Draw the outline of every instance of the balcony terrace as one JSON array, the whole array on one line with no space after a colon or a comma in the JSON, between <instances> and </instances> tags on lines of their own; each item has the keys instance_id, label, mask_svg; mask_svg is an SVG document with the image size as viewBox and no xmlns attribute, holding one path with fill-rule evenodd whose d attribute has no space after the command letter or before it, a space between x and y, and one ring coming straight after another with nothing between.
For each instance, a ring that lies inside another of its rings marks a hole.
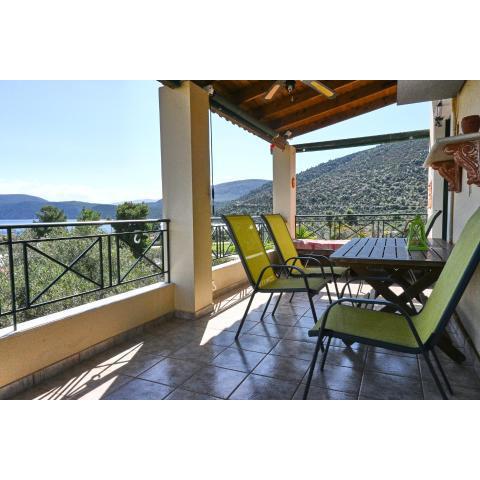
<instances>
[{"instance_id":1,"label":"balcony terrace","mask_svg":"<svg viewBox=\"0 0 480 480\"><path fill-rule=\"evenodd\" d=\"M288 144L290 138L396 102L397 81L330 81L338 96L328 99L301 83L294 104L285 91L270 105L263 101L268 81L238 81L186 82L166 81L160 89L162 172L165 219L133 220L76 224L4 226L0 243L0 398L49 399L261 399L301 399L316 340L307 335L314 322L307 296L297 293L291 303L283 297L275 313L272 302L261 319L269 295L258 293L238 340L234 337L251 292L245 272L225 224L210 218L209 109L271 143L273 182L273 211L282 215L293 238L297 229L319 240L340 242L359 237L391 238L405 237L405 225L415 212L363 216L347 214L296 216L296 147ZM310 399L431 399L440 397L423 360L411 354L395 353L374 347L334 341L324 370L316 369L311 384ZM449 323L448 332L454 346L466 359L460 363L440 354L454 391L450 398L480 398L478 346L478 271ZM469 184L468 196L457 190L454 203L438 171L429 170L429 212L443 210L443 224L434 226L432 239L443 237L443 245L457 241L465 223L479 205L478 186ZM271 260L280 258L261 221L255 221ZM407 306L420 311L431 292L425 287ZM357 281L351 286L363 298L380 294ZM315 309L318 316L328 307L328 298L323 292L315 298ZM391 292L409 290L399 276ZM432 130L432 141L442 132ZM382 297L391 295L385 287ZM473 82L477 92L480 82Z\"/></svg>"},{"instance_id":2,"label":"balcony terrace","mask_svg":"<svg viewBox=\"0 0 480 480\"><path fill-rule=\"evenodd\" d=\"M301 399L305 386L305 379L316 341L308 337L307 332L313 321L306 297L297 294L291 303L282 299L276 313L272 315L273 305L269 306L267 315L259 321L268 296L259 295L237 342L234 337L247 302L248 289L216 300L214 313L194 321L177 318L170 318L56 375L23 392L14 398L43 400L50 399L175 399ZM387 350L355 344L348 348L339 340L331 348L324 372L317 368L308 399L440 399L439 394L423 360L413 355L397 354ZM449 331L457 347L467 355L467 361L460 365L441 354L442 363L448 374L455 394L451 399L480 399L480 380L473 366L475 360L458 325L451 321ZM328 306L328 299L323 296L315 302L318 315Z\"/></svg>"}]
</instances>

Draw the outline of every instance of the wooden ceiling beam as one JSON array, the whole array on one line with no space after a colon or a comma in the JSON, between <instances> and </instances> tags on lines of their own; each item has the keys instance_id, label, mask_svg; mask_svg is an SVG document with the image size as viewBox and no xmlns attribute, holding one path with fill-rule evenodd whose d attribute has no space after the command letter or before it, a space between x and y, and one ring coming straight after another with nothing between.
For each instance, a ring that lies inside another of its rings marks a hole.
<instances>
[{"instance_id":1,"label":"wooden ceiling beam","mask_svg":"<svg viewBox=\"0 0 480 480\"><path fill-rule=\"evenodd\" d=\"M331 101L314 91L312 88L305 86L303 89L294 94L294 101L292 104L290 97L281 97L277 100L272 101L250 112L263 121L267 122L280 117L283 115L288 114L300 108L308 106L318 102ZM344 80L322 81L328 86L341 94L355 87L356 84L366 82L360 81Z\"/></svg>"},{"instance_id":2,"label":"wooden ceiling beam","mask_svg":"<svg viewBox=\"0 0 480 480\"><path fill-rule=\"evenodd\" d=\"M339 96L332 100L326 101L316 105L295 111L293 114L285 116L274 122L267 122L274 130L290 130L304 123L308 123L317 119L316 117L337 113L339 109L347 111L352 103L357 104L371 101L382 96L387 96L396 92L396 81L381 81L369 84L345 94ZM373 99L368 97L374 96Z\"/></svg>"},{"instance_id":3,"label":"wooden ceiling beam","mask_svg":"<svg viewBox=\"0 0 480 480\"><path fill-rule=\"evenodd\" d=\"M265 94L273 83L276 81L272 80L260 80L243 89L242 89L235 93L234 98L236 104L242 105L259 97Z\"/></svg>"},{"instance_id":4,"label":"wooden ceiling beam","mask_svg":"<svg viewBox=\"0 0 480 480\"><path fill-rule=\"evenodd\" d=\"M211 80L194 80L193 82L198 86L203 89L210 84L212 86L215 92L229 99L230 101L234 101L231 90L228 85L227 81Z\"/></svg>"},{"instance_id":5,"label":"wooden ceiling beam","mask_svg":"<svg viewBox=\"0 0 480 480\"><path fill-rule=\"evenodd\" d=\"M340 112L334 115L326 116L314 122L308 123L291 130L292 132L292 138L321 128L323 128L349 119L384 107L396 103L396 92L379 98L376 98L372 101L355 106L348 110Z\"/></svg>"}]
</instances>

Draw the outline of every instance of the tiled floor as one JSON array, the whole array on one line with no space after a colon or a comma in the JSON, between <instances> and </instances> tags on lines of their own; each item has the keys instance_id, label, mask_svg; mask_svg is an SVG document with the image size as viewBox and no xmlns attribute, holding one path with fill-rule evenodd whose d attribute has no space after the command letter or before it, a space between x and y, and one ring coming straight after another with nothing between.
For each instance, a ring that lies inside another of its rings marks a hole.
<instances>
[{"instance_id":1,"label":"tiled floor","mask_svg":"<svg viewBox=\"0 0 480 480\"><path fill-rule=\"evenodd\" d=\"M100 354L51 379L19 395L18 399L285 399L300 399L303 393L306 374L316 341L308 337L307 332L313 322L306 297L298 294L291 304L284 297L274 317L270 313L260 322L260 316L268 295L257 295L239 341L235 341L234 336L246 304L245 291L216 303L215 314L196 321L171 319L152 329L139 338ZM423 360L413 356L355 344L350 348L335 340L330 350L324 371L317 368L313 378L309 399L438 399L439 394ZM469 358L463 365L455 364L444 355L440 354L457 399L480 399L480 382ZM449 328L456 345L464 350L464 341L459 330L452 322ZM318 314L327 307L326 297L315 298Z\"/></svg>"}]
</instances>

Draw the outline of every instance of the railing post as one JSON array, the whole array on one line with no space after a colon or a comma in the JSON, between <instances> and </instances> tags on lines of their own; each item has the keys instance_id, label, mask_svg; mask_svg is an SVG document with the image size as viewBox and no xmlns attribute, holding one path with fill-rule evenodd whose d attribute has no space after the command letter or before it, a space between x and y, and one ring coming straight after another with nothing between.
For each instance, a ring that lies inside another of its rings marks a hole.
<instances>
[{"instance_id":1,"label":"railing post","mask_svg":"<svg viewBox=\"0 0 480 480\"><path fill-rule=\"evenodd\" d=\"M100 272L100 281L101 287L103 290L104 286L104 267L103 254L103 250L102 237L100 236L98 237L99 243L99 247L100 251L99 252Z\"/></svg>"},{"instance_id":2,"label":"railing post","mask_svg":"<svg viewBox=\"0 0 480 480\"><path fill-rule=\"evenodd\" d=\"M109 286L112 287L113 285L113 281L112 262L112 255L111 248L112 250L111 239L111 235L107 235L107 251L109 279ZM111 234L111 229L110 232Z\"/></svg>"},{"instance_id":3,"label":"railing post","mask_svg":"<svg viewBox=\"0 0 480 480\"><path fill-rule=\"evenodd\" d=\"M116 286L113 279L112 238L112 233L82 233L81 229L70 235L67 229L61 237L32 239L14 236L17 229L48 228L75 226L79 227L79 222L52 222L46 223L11 225L2 225L0 229L6 232L6 238L0 244L5 245L7 250L3 258L4 270L1 269L2 258L0 258L0 272L4 277L11 292L5 291L5 295L10 297L10 304L6 301L7 308L0 308L0 317L11 317L14 332L18 327L18 314L27 310L75 298L101 290ZM164 252L165 243L169 244L169 223L166 219L158 231L158 235L152 243L130 267L127 273L122 277L121 269L122 265L120 239L120 233L115 235L117 254L116 262L117 266L118 285L154 277L163 274L170 282L170 265L169 250ZM36 272L35 263L37 255L61 267L62 271L39 293L34 293L30 283ZM58 259L51 250L39 248L37 244L47 245L51 242L79 241L85 239L93 240L91 244L73 259L66 260L61 255ZM63 294L54 294L39 301L66 273L71 273L95 285L95 289L89 290L82 287L69 289ZM95 263L95 272L89 277L76 267L77 263L88 255L91 251L96 252L96 243L99 248L99 256ZM148 251L158 240L162 236L162 256L168 255L168 269L164 267L166 258L162 257L163 269L147 256ZM152 266L156 267L154 273L142 275L124 282L126 276L137 266L141 259L147 260ZM83 226L102 226L107 224L144 223L158 223L151 220L149 222L134 220L130 221L104 221L82 222ZM18 259L14 257L14 245L18 245ZM34 258L29 254L29 250L34 250ZM20 290L20 297L17 299L17 286ZM105 252L108 257L107 264L105 258ZM148 230L141 233L148 234ZM104 269L108 267L108 274ZM103 251L106 245L107 252Z\"/></svg>"},{"instance_id":4,"label":"railing post","mask_svg":"<svg viewBox=\"0 0 480 480\"><path fill-rule=\"evenodd\" d=\"M120 252L119 235L117 234L115 238L116 246L116 256L117 276L117 284L120 285L121 281L121 272L120 270L121 266L120 257Z\"/></svg>"},{"instance_id":5,"label":"railing post","mask_svg":"<svg viewBox=\"0 0 480 480\"><path fill-rule=\"evenodd\" d=\"M23 257L24 277L25 287L26 307L29 308L30 306L30 293L29 278L28 257L28 251L26 242L25 241L22 245L23 249Z\"/></svg>"},{"instance_id":6,"label":"railing post","mask_svg":"<svg viewBox=\"0 0 480 480\"><path fill-rule=\"evenodd\" d=\"M7 243L9 263L9 275L11 294L12 309L13 323L14 331L18 330L17 329L16 304L15 284L14 263L13 250L12 235L12 231L11 227L7 227Z\"/></svg>"}]
</instances>

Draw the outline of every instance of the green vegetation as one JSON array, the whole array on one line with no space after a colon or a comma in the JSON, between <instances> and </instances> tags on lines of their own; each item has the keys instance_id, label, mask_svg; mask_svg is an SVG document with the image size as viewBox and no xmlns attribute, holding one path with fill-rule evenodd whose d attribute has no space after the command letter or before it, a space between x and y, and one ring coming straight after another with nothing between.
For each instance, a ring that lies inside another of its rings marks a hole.
<instances>
[{"instance_id":1,"label":"green vegetation","mask_svg":"<svg viewBox=\"0 0 480 480\"><path fill-rule=\"evenodd\" d=\"M81 211L77 218L77 221L82 222L89 222L98 221L102 218L100 212L87 208L83 207Z\"/></svg>"},{"instance_id":2,"label":"green vegetation","mask_svg":"<svg viewBox=\"0 0 480 480\"><path fill-rule=\"evenodd\" d=\"M426 211L427 199L427 171L422 166L428 152L428 140L421 139L382 145L323 163L297 174L297 214L328 214L328 212L338 214ZM272 187L269 183L236 200L227 203L219 209L219 213L245 213L253 215L272 212Z\"/></svg>"},{"instance_id":3,"label":"green vegetation","mask_svg":"<svg viewBox=\"0 0 480 480\"><path fill-rule=\"evenodd\" d=\"M299 239L311 239L316 238L316 236L314 232L309 229L304 225L299 225L296 229L296 238Z\"/></svg>"},{"instance_id":4,"label":"green vegetation","mask_svg":"<svg viewBox=\"0 0 480 480\"><path fill-rule=\"evenodd\" d=\"M48 205L41 207L40 211L35 214L38 220L38 223L45 223L66 222L67 218L63 210L51 205ZM41 238L48 234L51 229L42 227L38 227L33 229L37 238Z\"/></svg>"},{"instance_id":5,"label":"green vegetation","mask_svg":"<svg viewBox=\"0 0 480 480\"><path fill-rule=\"evenodd\" d=\"M147 243L148 235L140 232L149 229L148 224L140 223L124 223L126 224L114 225L115 232L119 233L124 232L138 232L136 233L127 233L120 236L120 240L129 246L134 256L137 258L142 254L147 247ZM116 220L133 220L146 219L149 211L148 205L144 203L137 204L132 202L124 202L117 207L116 216Z\"/></svg>"},{"instance_id":6,"label":"green vegetation","mask_svg":"<svg viewBox=\"0 0 480 480\"><path fill-rule=\"evenodd\" d=\"M106 233L102 226L94 225L76 225L72 227L33 228L14 232L14 241L29 240L25 252L21 243L13 244L13 258L15 277L16 308L25 308L28 304L39 305L17 313L17 322L21 322L120 293L158 281L157 275L147 279L139 279L159 272L153 264L161 266L163 249L159 244L151 248L147 254L150 261L139 258L142 251L151 245L156 234L148 232L149 224L134 224L136 229L146 230L148 233L124 234L125 242L120 241L118 251L113 236L111 244L112 287L105 290L99 288L110 286L110 273L107 259L109 254ZM12 308L9 272L8 249L6 244L0 244L0 312L6 312ZM118 218L146 218L145 208L138 204L133 210L130 204L118 206ZM41 222L60 221L65 220L61 211L54 207L48 206L42 209L37 215ZM100 219L100 213L93 210L83 209L79 215L79 220L92 222ZM0 317L0 329L12 324L12 315ZM28 269L24 268L24 256L26 250L28 257ZM124 282L132 282L116 286L119 278ZM120 231L128 231L125 227L133 224L125 224Z\"/></svg>"}]
</instances>

